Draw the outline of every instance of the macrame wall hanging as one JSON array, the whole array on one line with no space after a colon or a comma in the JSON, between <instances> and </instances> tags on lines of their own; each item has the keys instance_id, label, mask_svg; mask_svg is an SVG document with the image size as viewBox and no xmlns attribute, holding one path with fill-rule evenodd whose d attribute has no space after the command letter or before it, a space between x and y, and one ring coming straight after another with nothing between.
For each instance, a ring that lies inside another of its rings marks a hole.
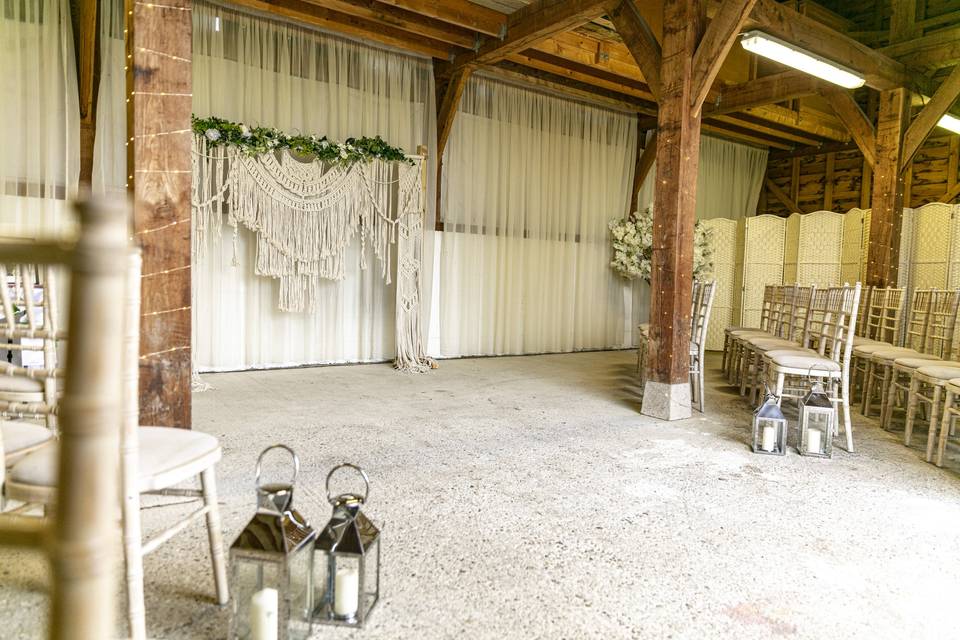
<instances>
[{"instance_id":1,"label":"macrame wall hanging","mask_svg":"<svg viewBox=\"0 0 960 640\"><path fill-rule=\"evenodd\" d=\"M370 159L331 162L316 154L304 155L291 148L267 140L268 150L258 153L222 142L219 130L198 131L194 124L192 197L195 256L201 256L208 242L220 238L224 221L233 229L235 264L239 226L248 229L256 238L255 274L279 280L279 309L289 312L317 311L319 286L326 280L342 280L345 274L344 253L359 235L361 268L367 268L367 250L369 244L385 282L391 283L391 255L394 244L397 252L396 369L423 373L434 365L424 352L420 318L420 289L424 213L423 156L406 156L399 160ZM334 144L344 158L349 158L348 147ZM330 145L321 139L324 151Z\"/></svg>"}]
</instances>

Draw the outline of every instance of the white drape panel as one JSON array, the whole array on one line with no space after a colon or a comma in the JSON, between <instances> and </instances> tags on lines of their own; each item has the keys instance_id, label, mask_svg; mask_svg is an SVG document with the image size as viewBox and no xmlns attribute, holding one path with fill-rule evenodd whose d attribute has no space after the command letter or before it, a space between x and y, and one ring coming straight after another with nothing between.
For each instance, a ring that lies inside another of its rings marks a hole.
<instances>
[{"instance_id":1,"label":"white drape panel","mask_svg":"<svg viewBox=\"0 0 960 640\"><path fill-rule=\"evenodd\" d=\"M475 77L467 84L445 153L441 209L445 232L441 233L439 339L441 355L536 353L620 346L624 343L625 291L623 282L610 267L608 220L623 214L628 201L636 138L635 117L547 95L483 77Z\"/></svg>"},{"instance_id":2,"label":"white drape panel","mask_svg":"<svg viewBox=\"0 0 960 640\"><path fill-rule=\"evenodd\" d=\"M73 38L68 0L29 0L0 3L0 138L4 147L0 157L0 233L33 236L68 232L72 225L64 201L76 193L79 175L79 110Z\"/></svg>"},{"instance_id":3,"label":"white drape panel","mask_svg":"<svg viewBox=\"0 0 960 640\"><path fill-rule=\"evenodd\" d=\"M124 0L100 0L100 57L101 61L97 108L97 116L92 181L92 189L96 193L125 191L126 181L126 117L124 57Z\"/></svg>"},{"instance_id":4,"label":"white drape panel","mask_svg":"<svg viewBox=\"0 0 960 640\"><path fill-rule=\"evenodd\" d=\"M200 116L212 115L294 131L326 134L334 139L376 134L411 153L426 143L430 157L435 149L434 94L432 70L428 61L197 1L194 5L194 112ZM359 252L350 253L345 281L327 283L321 313L283 313L277 310L278 282L253 274L255 245L244 231L240 232L239 266L232 266L233 249L229 238L209 246L205 257L194 264L194 354L200 371L317 363L389 360L394 356L394 285L385 286L377 268L359 269Z\"/></svg>"}]
</instances>

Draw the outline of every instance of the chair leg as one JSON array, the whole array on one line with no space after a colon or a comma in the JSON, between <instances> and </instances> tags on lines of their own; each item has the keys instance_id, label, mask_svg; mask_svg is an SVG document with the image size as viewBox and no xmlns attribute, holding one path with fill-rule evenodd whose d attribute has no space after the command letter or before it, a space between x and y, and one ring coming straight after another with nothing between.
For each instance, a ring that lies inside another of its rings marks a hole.
<instances>
[{"instance_id":1,"label":"chair leg","mask_svg":"<svg viewBox=\"0 0 960 640\"><path fill-rule=\"evenodd\" d=\"M843 406L843 411L845 434L846 438L847 450L850 453L854 453L853 430L851 418L850 403L850 396L849 381L846 377L840 380L840 387Z\"/></svg>"},{"instance_id":2,"label":"chair leg","mask_svg":"<svg viewBox=\"0 0 960 640\"><path fill-rule=\"evenodd\" d=\"M704 368L701 364L698 371L698 386L699 388L698 393L699 409L701 413L705 413L705 389L704 372Z\"/></svg>"},{"instance_id":3,"label":"chair leg","mask_svg":"<svg viewBox=\"0 0 960 640\"><path fill-rule=\"evenodd\" d=\"M730 339L730 335L726 332L724 338L724 343L722 355L721 371L725 374L727 372L728 354Z\"/></svg>"},{"instance_id":4,"label":"chair leg","mask_svg":"<svg viewBox=\"0 0 960 640\"><path fill-rule=\"evenodd\" d=\"M777 405L781 406L782 395L785 382L785 374L782 372L778 372L776 385L775 390L775 394L777 398Z\"/></svg>"},{"instance_id":5,"label":"chair leg","mask_svg":"<svg viewBox=\"0 0 960 640\"><path fill-rule=\"evenodd\" d=\"M752 379L753 373L752 367L754 360L754 352L746 349L742 349L742 354L741 359L742 365L740 379L740 396L746 396L746 388L748 381Z\"/></svg>"},{"instance_id":6,"label":"chair leg","mask_svg":"<svg viewBox=\"0 0 960 640\"><path fill-rule=\"evenodd\" d=\"M952 416L952 409L955 397L953 392L947 390L944 404L943 415L941 421L935 465L942 468L946 445L951 430Z\"/></svg>"},{"instance_id":7,"label":"chair leg","mask_svg":"<svg viewBox=\"0 0 960 640\"><path fill-rule=\"evenodd\" d=\"M940 404L943 386L938 385L934 385L930 410L929 426L925 460L930 463L933 459L936 431L936 425L938 418L938 413L940 409Z\"/></svg>"},{"instance_id":8,"label":"chair leg","mask_svg":"<svg viewBox=\"0 0 960 640\"><path fill-rule=\"evenodd\" d=\"M219 605L227 604L229 597L220 518L217 497L215 477L215 468L211 466L204 470L201 475L201 481L204 503L208 510L206 514L206 520L211 557L214 573L217 601Z\"/></svg>"},{"instance_id":9,"label":"chair leg","mask_svg":"<svg viewBox=\"0 0 960 640\"><path fill-rule=\"evenodd\" d=\"M873 371L873 363L868 361L866 364L865 379L865 383L863 387L861 402L861 412L864 416L869 417L870 402L871 398L870 398L873 381L874 372Z\"/></svg>"},{"instance_id":10,"label":"chair leg","mask_svg":"<svg viewBox=\"0 0 960 640\"><path fill-rule=\"evenodd\" d=\"M916 416L917 401L920 382L915 376L911 376L906 409L904 441L905 446L910 446L912 438L914 424ZM893 398L892 405L896 403L896 398ZM894 411L891 405L890 414Z\"/></svg>"},{"instance_id":11,"label":"chair leg","mask_svg":"<svg viewBox=\"0 0 960 640\"><path fill-rule=\"evenodd\" d=\"M125 492L122 513L123 542L125 565L126 592L128 603L127 616L131 640L146 640L144 592L144 584L140 498L138 490L135 486L128 491L125 487Z\"/></svg>"}]
</instances>

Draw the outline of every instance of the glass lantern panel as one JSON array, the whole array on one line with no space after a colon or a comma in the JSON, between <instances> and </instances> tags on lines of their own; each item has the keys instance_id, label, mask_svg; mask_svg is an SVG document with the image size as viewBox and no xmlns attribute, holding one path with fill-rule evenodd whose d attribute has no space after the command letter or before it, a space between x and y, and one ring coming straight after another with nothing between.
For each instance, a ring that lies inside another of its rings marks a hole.
<instances>
[{"instance_id":1,"label":"glass lantern panel","mask_svg":"<svg viewBox=\"0 0 960 640\"><path fill-rule=\"evenodd\" d=\"M362 601L363 617L365 618L376 603L379 595L379 569L380 553L379 538L377 538L367 549L361 564L362 576Z\"/></svg>"},{"instance_id":2,"label":"glass lantern panel","mask_svg":"<svg viewBox=\"0 0 960 640\"><path fill-rule=\"evenodd\" d=\"M313 559L312 544L306 544L288 559L289 583L288 597L289 613L287 639L292 640L306 640L311 634Z\"/></svg>"},{"instance_id":3,"label":"glass lantern panel","mask_svg":"<svg viewBox=\"0 0 960 640\"><path fill-rule=\"evenodd\" d=\"M234 637L240 640L254 639L256 632L264 632L268 626L279 627L279 609L280 595L283 591L281 566L277 563L235 558L233 562L231 592L235 625Z\"/></svg>"},{"instance_id":4,"label":"glass lantern panel","mask_svg":"<svg viewBox=\"0 0 960 640\"><path fill-rule=\"evenodd\" d=\"M826 432L830 424L833 417L833 410L808 410L804 413L807 419L807 427L821 430Z\"/></svg>"},{"instance_id":5,"label":"glass lantern panel","mask_svg":"<svg viewBox=\"0 0 960 640\"><path fill-rule=\"evenodd\" d=\"M782 422L778 420L759 418L757 428L757 446L761 451L768 452L777 452L781 450L781 428Z\"/></svg>"}]
</instances>

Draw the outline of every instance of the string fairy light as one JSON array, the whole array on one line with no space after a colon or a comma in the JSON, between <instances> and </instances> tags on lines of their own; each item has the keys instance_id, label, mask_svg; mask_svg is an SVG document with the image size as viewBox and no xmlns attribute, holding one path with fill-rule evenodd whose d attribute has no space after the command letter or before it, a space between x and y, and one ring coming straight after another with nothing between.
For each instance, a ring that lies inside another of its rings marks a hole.
<instances>
[{"instance_id":1,"label":"string fairy light","mask_svg":"<svg viewBox=\"0 0 960 640\"><path fill-rule=\"evenodd\" d=\"M163 270L146 274L142 274L141 277L143 279L150 277L154 277L168 274L192 268L190 264L182 266Z\"/></svg>"},{"instance_id":2,"label":"string fairy light","mask_svg":"<svg viewBox=\"0 0 960 640\"><path fill-rule=\"evenodd\" d=\"M192 308L190 305L176 308L143 313L142 312L141 317L149 317L182 311L189 310Z\"/></svg>"}]
</instances>

